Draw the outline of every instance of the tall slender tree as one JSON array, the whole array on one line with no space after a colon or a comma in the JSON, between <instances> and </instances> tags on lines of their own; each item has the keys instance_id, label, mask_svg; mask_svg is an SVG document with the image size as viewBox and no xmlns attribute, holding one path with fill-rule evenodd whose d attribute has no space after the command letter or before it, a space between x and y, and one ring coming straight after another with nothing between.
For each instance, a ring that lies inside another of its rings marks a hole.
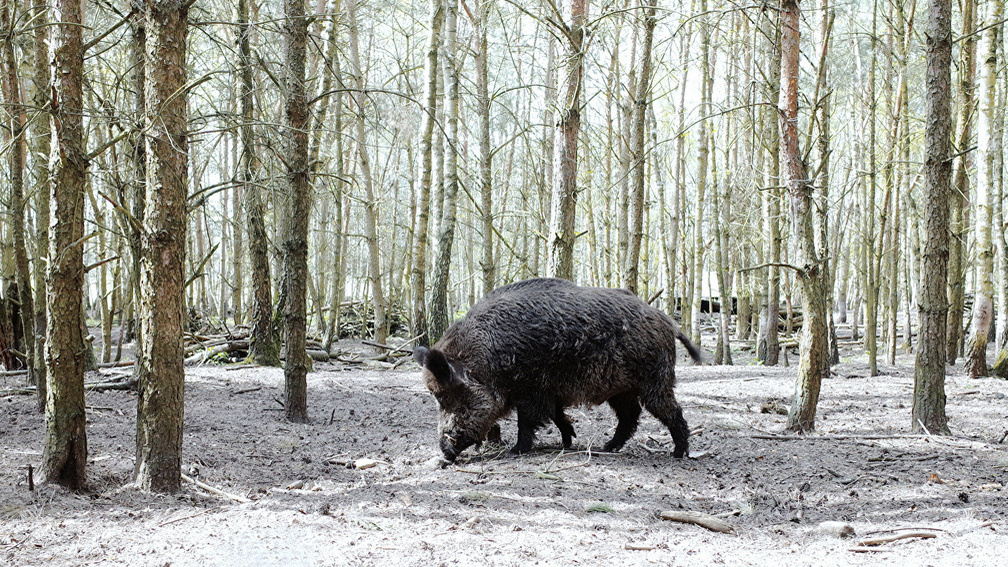
<instances>
[{"instance_id":1,"label":"tall slender tree","mask_svg":"<svg viewBox=\"0 0 1008 567\"><path fill-rule=\"evenodd\" d=\"M829 375L827 310L826 305L828 272L817 252L814 217L813 187L809 179L799 146L798 123L798 86L800 67L800 26L801 13L798 0L781 0L781 81L779 106L780 118L780 161L782 168L782 180L788 193L791 211L793 244L803 307L803 319L801 341L801 356L794 401L789 412L786 429L803 432L814 430L816 412L822 380Z\"/></svg>"},{"instance_id":2,"label":"tall slender tree","mask_svg":"<svg viewBox=\"0 0 1008 567\"><path fill-rule=\"evenodd\" d=\"M995 168L1001 165L997 158L1001 151L1000 133L994 131L994 115L997 110L998 50L1003 11L1002 1L985 1L986 11L982 35L982 61L979 100L978 138L979 160L977 183L977 201L975 221L977 255L977 288L973 304L972 327L967 351L966 364L967 373L973 378L987 376L988 372L986 355L988 339L993 322L994 276L994 249L992 243L993 201L997 196Z\"/></svg>"},{"instance_id":3,"label":"tall slender tree","mask_svg":"<svg viewBox=\"0 0 1008 567\"><path fill-rule=\"evenodd\" d=\"M387 307L382 282L382 272L377 227L379 219L379 204L374 192L374 184L366 134L365 82L364 71L359 53L358 0L348 0L346 5L349 41L349 51L353 86L350 98L354 101L355 117L356 146L364 195L364 237L367 244L368 279L370 284L374 319L373 339L383 344L388 334Z\"/></svg>"},{"instance_id":4,"label":"tall slender tree","mask_svg":"<svg viewBox=\"0 0 1008 567\"><path fill-rule=\"evenodd\" d=\"M952 181L952 190L950 206L950 219L951 241L949 245L948 278L948 294L949 306L946 333L947 362L954 363L962 353L963 337L963 318L968 257L967 242L969 231L970 178L969 173L973 168L973 127L976 111L975 83L976 65L976 12L977 0L963 0L961 4L962 14L962 40L957 42L961 48L958 69L958 107L955 137L956 151Z\"/></svg>"},{"instance_id":5,"label":"tall slender tree","mask_svg":"<svg viewBox=\"0 0 1008 567\"><path fill-rule=\"evenodd\" d=\"M260 365L279 366L279 337L273 323L273 296L262 184L258 176L258 161L256 156L253 60L251 42L254 27L250 19L250 0L238 0L237 6L238 16L239 102L241 117L239 131L241 149L239 157L238 176L245 202L245 218L248 240L248 251L252 291L251 328L249 359Z\"/></svg>"},{"instance_id":6,"label":"tall slender tree","mask_svg":"<svg viewBox=\"0 0 1008 567\"><path fill-rule=\"evenodd\" d=\"M646 179L645 168L648 155L645 148L645 134L647 123L647 110L650 100L653 35L656 24L656 0L641 0L636 20L640 29L638 55L641 61L639 74L633 99L630 152L632 169L631 184L629 245L624 270L624 287L634 293L638 292L639 266L644 230L645 186Z\"/></svg>"},{"instance_id":7,"label":"tall slender tree","mask_svg":"<svg viewBox=\"0 0 1008 567\"><path fill-rule=\"evenodd\" d=\"M423 110L421 124L421 175L417 200L417 216L415 228L410 284L412 293L411 331L421 346L430 346L426 307L426 287L427 255L433 161L433 149L432 142L436 119L440 33L444 17L444 0L430 0L429 32L426 48L425 75L425 106Z\"/></svg>"},{"instance_id":8,"label":"tall slender tree","mask_svg":"<svg viewBox=\"0 0 1008 567\"><path fill-rule=\"evenodd\" d=\"M11 193L8 207L15 260L15 268L23 342L30 383L37 383L39 360L36 355L35 320L31 276L26 240L26 215L28 202L25 191L25 165L27 146L26 110L22 103L21 80L15 53L12 17L17 13L14 0L7 0L3 7L3 29L10 30L3 42L4 75L5 89L10 115L9 129L11 148L8 154Z\"/></svg>"},{"instance_id":9,"label":"tall slender tree","mask_svg":"<svg viewBox=\"0 0 1008 567\"><path fill-rule=\"evenodd\" d=\"M36 350L37 364L36 368L37 404L40 411L45 411L46 395L45 331L47 327L47 286L45 278L49 244L50 176L49 162L51 145L50 110L49 8L46 0L32 0L33 37L32 80L33 92L32 96L33 110L40 116L30 124L31 139L30 150L34 182L36 229L35 235L36 263L34 267Z\"/></svg>"},{"instance_id":10,"label":"tall slender tree","mask_svg":"<svg viewBox=\"0 0 1008 567\"><path fill-rule=\"evenodd\" d=\"M548 273L553 276L573 280L573 254L576 235L575 218L577 195L578 145L581 118L580 107L582 98L585 27L589 0L571 0L570 22L563 26L563 37L566 49L559 93L562 98L558 102L557 108L559 115L556 124L557 142L554 146L553 163L554 171L550 212L548 247Z\"/></svg>"},{"instance_id":11,"label":"tall slender tree","mask_svg":"<svg viewBox=\"0 0 1008 567\"><path fill-rule=\"evenodd\" d=\"M147 211L144 219L141 285L141 322L143 339L137 365L138 390L136 475L138 485L147 491L174 492L180 488L184 389L183 347L182 342L184 310L189 148L188 142L187 63L188 2L184 0L157 0L145 4L147 39L146 63L146 99Z\"/></svg>"},{"instance_id":12,"label":"tall slender tree","mask_svg":"<svg viewBox=\"0 0 1008 567\"><path fill-rule=\"evenodd\" d=\"M446 91L445 108L446 122L444 190L441 221L437 224L439 231L435 251L430 308L430 333L432 341L439 339L447 329L449 321L448 304L448 290L452 253L456 229L457 196L459 183L458 170L459 144L458 128L459 110L459 70L457 34L457 0L448 0L445 21L445 39L444 54Z\"/></svg>"},{"instance_id":13,"label":"tall slender tree","mask_svg":"<svg viewBox=\"0 0 1008 567\"><path fill-rule=\"evenodd\" d=\"M928 431L935 434L949 434L945 406L946 325L949 305L946 293L949 241L948 237L951 170L951 57L952 51L951 0L928 0L929 16L925 37L926 41L924 161L924 236L920 288L918 300L919 344L916 353L912 415L913 431Z\"/></svg>"},{"instance_id":14,"label":"tall slender tree","mask_svg":"<svg viewBox=\"0 0 1008 567\"><path fill-rule=\"evenodd\" d=\"M284 366L285 384L285 416L290 421L301 423L308 422L307 401L307 381L308 361L306 352L307 314L306 304L307 286L308 228L311 209L311 164L309 158L309 117L305 77L308 24L304 0L284 0L284 44L286 77L285 86L286 94L284 120L285 161L286 165L283 231L283 285L286 299L283 304L284 334L286 349L286 358Z\"/></svg>"},{"instance_id":15,"label":"tall slender tree","mask_svg":"<svg viewBox=\"0 0 1008 567\"><path fill-rule=\"evenodd\" d=\"M84 341L80 324L84 278L83 250L84 216L84 193L87 176L87 156L84 144L83 109L83 7L80 0L58 0L54 39L54 79L51 105L56 157L53 177L50 214L49 269L47 277L47 294L50 299L47 326L46 358L48 381L45 417L46 431L43 458L43 472L46 479L74 489L84 488L88 447L85 428L84 377Z\"/></svg>"}]
</instances>

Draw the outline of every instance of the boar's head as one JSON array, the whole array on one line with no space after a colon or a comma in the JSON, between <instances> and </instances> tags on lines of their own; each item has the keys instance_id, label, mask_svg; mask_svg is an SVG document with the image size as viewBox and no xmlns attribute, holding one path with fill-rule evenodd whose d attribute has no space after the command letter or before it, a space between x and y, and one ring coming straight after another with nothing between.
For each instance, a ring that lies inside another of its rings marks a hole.
<instances>
[{"instance_id":1,"label":"boar's head","mask_svg":"<svg viewBox=\"0 0 1008 567\"><path fill-rule=\"evenodd\" d=\"M449 358L445 353L435 348L416 347L413 357L422 368L422 377L427 387L438 401L440 409L439 425L440 447L446 459L452 463L463 450L484 440L491 427L496 423L500 408L490 388L471 379L463 363Z\"/></svg>"}]
</instances>

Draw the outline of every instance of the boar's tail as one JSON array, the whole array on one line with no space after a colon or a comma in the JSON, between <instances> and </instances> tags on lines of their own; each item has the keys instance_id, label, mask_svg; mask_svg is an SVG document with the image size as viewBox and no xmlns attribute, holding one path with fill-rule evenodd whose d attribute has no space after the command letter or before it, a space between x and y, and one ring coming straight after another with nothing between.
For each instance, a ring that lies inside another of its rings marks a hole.
<instances>
[{"instance_id":1,"label":"boar's tail","mask_svg":"<svg viewBox=\"0 0 1008 567\"><path fill-rule=\"evenodd\" d=\"M703 358L700 350L678 326L676 326L676 337L683 345L694 362L699 364L703 364Z\"/></svg>"}]
</instances>

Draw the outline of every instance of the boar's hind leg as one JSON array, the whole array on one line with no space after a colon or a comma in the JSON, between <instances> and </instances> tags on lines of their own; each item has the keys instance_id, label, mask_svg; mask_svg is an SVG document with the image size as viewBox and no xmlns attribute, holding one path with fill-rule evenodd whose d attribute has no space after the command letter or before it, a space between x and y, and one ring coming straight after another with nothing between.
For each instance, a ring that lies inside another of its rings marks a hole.
<instances>
[{"instance_id":1,"label":"boar's hind leg","mask_svg":"<svg viewBox=\"0 0 1008 567\"><path fill-rule=\"evenodd\" d=\"M670 389L659 395L642 399L644 406L669 429L674 442L673 456L677 458L688 456L688 445L689 429L681 408Z\"/></svg>"},{"instance_id":2,"label":"boar's hind leg","mask_svg":"<svg viewBox=\"0 0 1008 567\"><path fill-rule=\"evenodd\" d=\"M564 412L564 408L558 402L555 406L555 412L553 416L553 421L561 433L563 448L568 450L572 445L572 438L577 436L576 435L571 422Z\"/></svg>"},{"instance_id":3,"label":"boar's hind leg","mask_svg":"<svg viewBox=\"0 0 1008 567\"><path fill-rule=\"evenodd\" d=\"M636 392L626 392L612 397L607 401L616 414L618 421L615 432L611 440L604 446L604 450L611 452L619 451L630 437L634 434L637 428L641 409Z\"/></svg>"}]
</instances>

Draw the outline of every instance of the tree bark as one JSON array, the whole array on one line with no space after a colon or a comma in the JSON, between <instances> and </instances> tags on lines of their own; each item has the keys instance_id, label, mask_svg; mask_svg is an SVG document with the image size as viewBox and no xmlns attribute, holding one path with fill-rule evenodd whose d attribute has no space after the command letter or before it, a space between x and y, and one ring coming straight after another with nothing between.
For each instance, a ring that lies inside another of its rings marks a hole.
<instances>
[{"instance_id":1,"label":"tree bark","mask_svg":"<svg viewBox=\"0 0 1008 567\"><path fill-rule=\"evenodd\" d=\"M638 56L640 61L640 70L633 99L630 154L632 168L630 210L630 236L624 272L624 287L634 293L638 293L639 266L644 229L645 190L647 153L645 149L645 138L647 110L650 99L653 36L656 23L656 0L641 0L641 5L637 15L640 27Z\"/></svg>"},{"instance_id":2,"label":"tree bark","mask_svg":"<svg viewBox=\"0 0 1008 567\"><path fill-rule=\"evenodd\" d=\"M482 295L489 294L496 286L496 263L494 255L494 245L492 165L490 106L491 102L488 91L488 51L487 30L489 3L485 0L478 0L475 7L476 12L473 23L477 40L477 48L475 52L477 113L479 122L479 136L480 159L479 163L480 215L482 228L481 259L480 265L482 274Z\"/></svg>"},{"instance_id":3,"label":"tree bark","mask_svg":"<svg viewBox=\"0 0 1008 567\"><path fill-rule=\"evenodd\" d=\"M283 132L286 164L283 233L283 286L286 291L286 300L283 304L284 333L286 349L286 357L284 366L285 388L284 406L286 420L297 423L309 422L307 407L307 384L308 358L306 352L307 318L306 300L308 272L307 268L308 232L311 209L311 188L309 150L309 128L310 120L305 82L306 52L308 25L304 0L284 0L284 45L286 78L285 85L286 94Z\"/></svg>"},{"instance_id":4,"label":"tree bark","mask_svg":"<svg viewBox=\"0 0 1008 567\"><path fill-rule=\"evenodd\" d=\"M560 140L554 146L553 160L554 174L552 191L548 249L548 272L551 276L572 280L574 276L573 269L573 253L576 236L575 219L577 198L578 136L580 129L580 108L583 83L583 70L585 26L589 0L571 0L571 20L564 33L566 53L561 86L562 100L558 101L559 118L555 127Z\"/></svg>"},{"instance_id":5,"label":"tree bark","mask_svg":"<svg viewBox=\"0 0 1008 567\"><path fill-rule=\"evenodd\" d=\"M146 108L147 200L149 208L144 219L143 242L141 316L143 342L137 365L138 389L136 482L142 489L159 492L175 492L180 488L184 386L184 350L182 344L184 309L188 181L187 64L188 4L181 0L147 2L145 10L148 37L146 56Z\"/></svg>"},{"instance_id":6,"label":"tree bark","mask_svg":"<svg viewBox=\"0 0 1008 567\"><path fill-rule=\"evenodd\" d=\"M418 337L418 346L430 346L426 308L426 285L427 255L433 161L433 149L432 144L434 128L436 120L437 98L438 55L441 29L444 17L443 0L430 0L430 32L427 40L425 70L425 107L422 114L421 131L421 176L417 201L417 217L414 236L410 285L412 289L411 331L414 337Z\"/></svg>"},{"instance_id":7,"label":"tree bark","mask_svg":"<svg viewBox=\"0 0 1008 567\"><path fill-rule=\"evenodd\" d=\"M250 0L238 0L239 61L241 124L240 130L241 152L239 159L239 180L245 200L245 211L248 234L248 249L252 290L251 329L249 359L258 364L266 366L280 366L279 338L273 324L273 295L271 283L271 273L262 189L263 185L258 178L258 161L255 156L253 77L251 46L251 37L253 26L249 18Z\"/></svg>"},{"instance_id":8,"label":"tree bark","mask_svg":"<svg viewBox=\"0 0 1008 567\"><path fill-rule=\"evenodd\" d=\"M992 243L993 201L997 194L995 168L1001 165L997 158L1002 152L1000 133L994 130L994 115L997 110L997 96L998 52L1003 5L1001 0L986 1L987 16L985 20L982 41L982 56L980 106L978 134L979 162L977 184L977 207L975 219L977 259L977 287L973 305L972 326L965 363L967 374L974 378L988 375L986 352L988 340L994 317L993 309L994 289L994 251Z\"/></svg>"},{"instance_id":9,"label":"tree bark","mask_svg":"<svg viewBox=\"0 0 1008 567\"><path fill-rule=\"evenodd\" d=\"M24 176L27 145L26 112L22 101L21 84L15 55L14 36L11 32L4 40L5 91L11 120L9 126L11 145L8 157L11 193L8 210L10 218L15 261L16 278L20 305L19 310L24 340L23 344L30 383L38 383L39 358L36 353L35 311L32 292L31 275L26 243L26 226L27 200L24 189ZM16 12L15 1L6 0L3 7L3 29L11 31L11 14Z\"/></svg>"},{"instance_id":10,"label":"tree bark","mask_svg":"<svg viewBox=\"0 0 1008 567\"><path fill-rule=\"evenodd\" d=\"M356 118L357 150L364 193L364 235L368 251L368 278L370 283L374 316L374 328L373 337L376 342L384 343L388 334L387 307L382 284L379 242L377 231L379 213L378 202L374 193L373 181L365 131L365 101L364 90L365 86L364 73L359 54L359 35L357 23L358 0L350 0L347 4L350 60L354 86L351 97L355 103Z\"/></svg>"},{"instance_id":11,"label":"tree bark","mask_svg":"<svg viewBox=\"0 0 1008 567\"><path fill-rule=\"evenodd\" d=\"M445 146L445 187L441 221L438 223L439 231L434 260L430 310L430 338L434 343L445 333L449 323L448 300L448 289L452 252L456 229L456 217L458 185L458 150L459 82L457 32L457 0L448 0L445 22L445 45L444 54L446 89L445 112L447 124Z\"/></svg>"},{"instance_id":12,"label":"tree bark","mask_svg":"<svg viewBox=\"0 0 1008 567\"><path fill-rule=\"evenodd\" d=\"M828 274L816 250L812 190L799 147L798 127L798 90L800 50L800 9L798 0L781 0L781 80L779 109L780 115L780 162L782 166L782 179L789 196L793 231L792 235L803 306L803 320L800 345L801 355L794 400L790 410L785 428L792 431L805 432L814 430L816 412L822 380L829 376L828 331L826 300L827 294L826 283Z\"/></svg>"},{"instance_id":13,"label":"tree bark","mask_svg":"<svg viewBox=\"0 0 1008 567\"><path fill-rule=\"evenodd\" d=\"M80 323L84 277L83 263L84 201L87 166L83 124L83 8L80 0L59 0L57 8L61 18L55 26L54 51L55 78L51 106L57 152L53 178L50 215L49 268L47 279L47 294L50 298L47 330L46 357L48 380L46 408L46 430L42 470L46 480L79 490L84 487L87 450L83 380L85 344Z\"/></svg>"},{"instance_id":14,"label":"tree bark","mask_svg":"<svg viewBox=\"0 0 1008 567\"><path fill-rule=\"evenodd\" d=\"M36 254L36 263L34 271L36 344L35 348L37 360L36 373L36 402L40 412L45 412L47 375L45 356L45 348L47 321L47 286L45 277L49 238L49 218L51 186L49 165L51 144L50 88L49 25L49 14L47 0L32 0L32 16L34 25L33 48L33 94L32 99L34 110L40 114L30 127L31 138L30 149L34 179L36 222L35 242Z\"/></svg>"},{"instance_id":15,"label":"tree bark","mask_svg":"<svg viewBox=\"0 0 1008 567\"><path fill-rule=\"evenodd\" d=\"M780 294L780 269L778 265L781 259L780 209L779 172L779 145L780 141L778 121L768 113L765 117L764 140L767 162L765 169L764 189L761 193L763 202L763 232L765 252L764 261L769 264L765 284L766 296L757 344L757 359L765 366L776 366L780 350L778 335ZM781 58L779 48L780 30L771 19L774 10L765 10L766 15L763 21L763 33L766 38L769 69L767 77L768 98L775 101L779 98Z\"/></svg>"},{"instance_id":16,"label":"tree bark","mask_svg":"<svg viewBox=\"0 0 1008 567\"><path fill-rule=\"evenodd\" d=\"M948 238L951 165L950 157L951 123L951 0L929 0L929 18L925 36L926 41L924 173L924 226L926 238L923 246L920 291L918 302L919 342L916 354L912 416L913 431L926 430L935 434L949 434L945 409L946 328L949 302L946 293L949 246Z\"/></svg>"},{"instance_id":17,"label":"tree bark","mask_svg":"<svg viewBox=\"0 0 1008 567\"><path fill-rule=\"evenodd\" d=\"M973 153L970 149L973 143L973 123L976 106L975 94L976 52L976 0L962 0L962 40L960 44L959 81L959 104L956 131L956 152L960 154L955 158L950 209L950 224L951 236L948 266L948 289L949 307L946 332L947 364L953 364L962 352L966 275L968 260L967 241L969 230L969 172L973 166Z\"/></svg>"}]
</instances>

